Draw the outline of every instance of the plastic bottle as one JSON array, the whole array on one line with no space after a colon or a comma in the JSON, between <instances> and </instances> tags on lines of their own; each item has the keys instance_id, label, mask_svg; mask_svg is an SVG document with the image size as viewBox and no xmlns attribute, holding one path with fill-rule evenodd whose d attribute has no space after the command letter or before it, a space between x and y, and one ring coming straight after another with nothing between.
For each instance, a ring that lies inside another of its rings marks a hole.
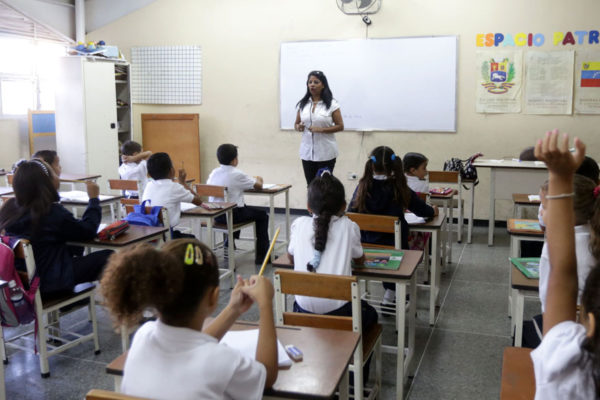
<instances>
[{"instance_id":1,"label":"plastic bottle","mask_svg":"<svg viewBox=\"0 0 600 400\"><path fill-rule=\"evenodd\" d=\"M10 297L20 324L27 324L33 320L33 313L30 306L25 299L21 288L17 286L15 280L11 280L9 283Z\"/></svg>"}]
</instances>

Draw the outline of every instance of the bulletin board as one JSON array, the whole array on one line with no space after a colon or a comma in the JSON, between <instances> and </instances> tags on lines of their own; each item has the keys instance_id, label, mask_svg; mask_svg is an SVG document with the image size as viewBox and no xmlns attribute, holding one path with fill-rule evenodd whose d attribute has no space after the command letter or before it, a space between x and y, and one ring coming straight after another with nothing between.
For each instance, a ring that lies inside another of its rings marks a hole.
<instances>
[{"instance_id":1,"label":"bulletin board","mask_svg":"<svg viewBox=\"0 0 600 400\"><path fill-rule=\"evenodd\" d=\"M369 131L373 130L396 131L423 131L456 132L457 42L457 36L433 36L378 39L365 39L334 41L285 42L280 45L280 129L293 129L297 111L296 105L306 92L307 74L313 70L321 70L326 76L334 97L340 104L345 130Z\"/></svg>"},{"instance_id":2,"label":"bulletin board","mask_svg":"<svg viewBox=\"0 0 600 400\"><path fill-rule=\"evenodd\" d=\"M152 47L132 47L131 52L131 61L132 77L131 82L133 103L144 104L201 104L201 94L202 52L200 46L156 46Z\"/></svg>"}]
</instances>

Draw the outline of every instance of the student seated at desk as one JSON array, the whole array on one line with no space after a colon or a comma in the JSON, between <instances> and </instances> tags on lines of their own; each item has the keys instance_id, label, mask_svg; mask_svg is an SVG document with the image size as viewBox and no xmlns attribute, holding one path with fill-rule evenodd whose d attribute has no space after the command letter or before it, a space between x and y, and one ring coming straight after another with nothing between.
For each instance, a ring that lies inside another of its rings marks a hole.
<instances>
[{"instance_id":1,"label":"student seated at desk","mask_svg":"<svg viewBox=\"0 0 600 400\"><path fill-rule=\"evenodd\" d=\"M429 185L426 180L428 160L422 153L409 152L411 153L406 153L403 159L403 166L407 184L410 189L417 193L429 193Z\"/></svg>"},{"instance_id":2,"label":"student seated at desk","mask_svg":"<svg viewBox=\"0 0 600 400\"><path fill-rule=\"evenodd\" d=\"M148 160L148 171L153 180L147 183L143 194L142 201L149 200L152 206L162 206L167 208L171 227L174 228L180 222L181 206L182 202L192 203L196 205L201 205L203 200L190 188L186 185L186 170L180 169L177 176L178 182L174 182L175 172L172 162L168 154L163 152L152 154ZM194 235L183 233L176 229L172 229L172 235L173 239L182 238L194 238Z\"/></svg>"},{"instance_id":3,"label":"student seated at desk","mask_svg":"<svg viewBox=\"0 0 600 400\"><path fill-rule=\"evenodd\" d=\"M142 152L142 146L138 143L134 141L126 141L121 147L121 154L122 163L119 167L118 171L121 179L126 180L134 180L138 181L140 190L143 192L148 180L147 160L152 154L151 150ZM136 191L126 191L126 195L130 198L138 198L140 194Z\"/></svg>"},{"instance_id":4,"label":"student seated at desk","mask_svg":"<svg viewBox=\"0 0 600 400\"><path fill-rule=\"evenodd\" d=\"M600 397L600 338L598 324L600 320L600 269L596 266L589 274L584 285L582 299L581 324L575 322L579 279L577 270L575 230L576 218L573 208L573 176L585 153L585 145L575 138L575 153L570 152L568 146L568 137L562 138L558 144L558 130L547 133L544 139L538 141L535 151L536 157L545 162L549 173L549 185L544 218L547 223L547 239L550 257L550 267L544 316L543 339L540 345L531 354L534 366L536 386L535 400L570 399L596 399Z\"/></svg>"},{"instance_id":5,"label":"student seated at desk","mask_svg":"<svg viewBox=\"0 0 600 400\"><path fill-rule=\"evenodd\" d=\"M62 169L60 162L60 158L55 150L40 150L33 154L32 158L36 159L40 159L44 161L51 166L57 176L60 177Z\"/></svg>"},{"instance_id":6,"label":"student seated at desk","mask_svg":"<svg viewBox=\"0 0 600 400\"><path fill-rule=\"evenodd\" d=\"M404 215L405 208L421 217L430 218L438 214L437 207L428 205L412 190L407 185L402 160L396 155L392 149L386 146L379 146L372 151L365 165L364 173L354 193L348 211L370 214L397 216L400 220L401 226L401 248L409 250L409 227ZM362 242L394 246L395 239L393 234L363 231L361 235ZM382 305L392 305L395 300L395 287L393 283L383 282L385 291Z\"/></svg>"},{"instance_id":7,"label":"student seated at desk","mask_svg":"<svg viewBox=\"0 0 600 400\"><path fill-rule=\"evenodd\" d=\"M157 310L159 317L157 321L146 322L135 334L125 365L121 389L125 394L147 398L168 400L205 399L262 399L264 387L272 386L278 375L277 343L272 306L274 291L269 280L261 276L254 276L247 280L238 279L227 306L207 327L204 322L216 309L219 297L219 276L217 259L208 247L194 239L181 239L168 242L159 250L147 244L142 244L116 254L112 257L101 282L102 292L109 310L119 324L136 325L147 307ZM259 310L259 331L255 359L251 359L219 342L238 317L247 311L255 301Z\"/></svg>"},{"instance_id":8,"label":"student seated at desk","mask_svg":"<svg viewBox=\"0 0 600 400\"><path fill-rule=\"evenodd\" d=\"M34 159L20 165L15 174L13 182L15 197L6 201L0 210L0 232L5 231L6 235L29 239L32 245L37 271L40 277L40 290L43 295L50 295L54 293L72 289L76 284L98 280L109 256L112 252L108 250L97 251L82 257L82 249L67 246L67 241L84 241L93 239L96 235L102 215L98 197L99 193L98 184L87 182L89 202L81 220L77 219L59 203L58 187L60 182L53 169L42 160ZM25 270L25 265L16 265L20 269Z\"/></svg>"},{"instance_id":9,"label":"student seated at desk","mask_svg":"<svg viewBox=\"0 0 600 400\"><path fill-rule=\"evenodd\" d=\"M217 156L220 166L212 171L208 177L207 184L211 185L224 186L227 188L228 196L228 201L237 203L237 207L233 209L233 223L240 223L250 221L254 221L256 226L256 235L255 264L259 265L262 264L269 247L268 224L269 217L267 213L255 207L247 206L244 202L243 191L250 189L262 189L263 181L262 177L251 177L235 167L239 164L237 147L232 144L221 144L217 150ZM224 215L215 219L221 223L226 223L226 216ZM225 199L221 198L210 197L208 201L225 201ZM239 238L239 230L234 234L234 238Z\"/></svg>"}]
</instances>

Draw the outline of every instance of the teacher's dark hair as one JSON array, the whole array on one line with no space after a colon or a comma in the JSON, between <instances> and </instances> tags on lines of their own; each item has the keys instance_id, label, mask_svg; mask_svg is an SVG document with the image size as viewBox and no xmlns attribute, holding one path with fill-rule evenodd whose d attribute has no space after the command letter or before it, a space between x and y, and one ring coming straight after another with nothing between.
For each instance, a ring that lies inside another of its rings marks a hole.
<instances>
[{"instance_id":1,"label":"teacher's dark hair","mask_svg":"<svg viewBox=\"0 0 600 400\"><path fill-rule=\"evenodd\" d=\"M321 98L325 104L328 110L331 106L333 96L331 91L329 87L327 79L325 75L322 71L311 71L308 75L306 84L307 88L306 94L303 97L296 105L301 111L305 107L309 100L311 96L310 92L308 88L308 82L311 76L315 77L321 81L324 87L321 93Z\"/></svg>"}]
</instances>

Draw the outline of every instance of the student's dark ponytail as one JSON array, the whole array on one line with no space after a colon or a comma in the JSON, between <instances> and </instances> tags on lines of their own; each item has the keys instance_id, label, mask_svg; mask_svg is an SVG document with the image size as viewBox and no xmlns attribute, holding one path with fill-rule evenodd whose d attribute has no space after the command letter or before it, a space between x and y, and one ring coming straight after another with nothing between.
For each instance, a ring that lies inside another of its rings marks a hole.
<instances>
[{"instance_id":1,"label":"student's dark ponytail","mask_svg":"<svg viewBox=\"0 0 600 400\"><path fill-rule=\"evenodd\" d=\"M590 249L592 254L598 262L600 259L600 186L596 186L593 190L594 203L592 215L590 219L591 234L590 241Z\"/></svg>"},{"instance_id":2,"label":"student's dark ponytail","mask_svg":"<svg viewBox=\"0 0 600 400\"><path fill-rule=\"evenodd\" d=\"M594 314L596 325L594 333L592 337L586 337L581 345L584 350L583 357L588 357L592 365L591 370L595 386L596 398L600 398L600 329L598 325L600 318L600 265L596 265L588 275L583 292L581 302L583 307L582 312ZM581 318L587 318L586 314Z\"/></svg>"},{"instance_id":3,"label":"student's dark ponytail","mask_svg":"<svg viewBox=\"0 0 600 400\"><path fill-rule=\"evenodd\" d=\"M194 315L201 300L209 289L219 285L217 263L214 255L205 245L194 239L180 239L167 242L160 251L148 244L141 244L112 255L104 272L101 282L101 289L107 305L117 325L133 326L138 323L144 310L151 308L158 311L162 320L169 325L182 326Z\"/></svg>"},{"instance_id":4,"label":"student's dark ponytail","mask_svg":"<svg viewBox=\"0 0 600 400\"><path fill-rule=\"evenodd\" d=\"M325 250L331 218L342 211L345 205L345 192L342 183L328 171L324 171L311 182L308 188L308 205L314 215L314 248L315 250L313 259L307 265L307 269L312 272L318 268L322 252Z\"/></svg>"}]
</instances>

